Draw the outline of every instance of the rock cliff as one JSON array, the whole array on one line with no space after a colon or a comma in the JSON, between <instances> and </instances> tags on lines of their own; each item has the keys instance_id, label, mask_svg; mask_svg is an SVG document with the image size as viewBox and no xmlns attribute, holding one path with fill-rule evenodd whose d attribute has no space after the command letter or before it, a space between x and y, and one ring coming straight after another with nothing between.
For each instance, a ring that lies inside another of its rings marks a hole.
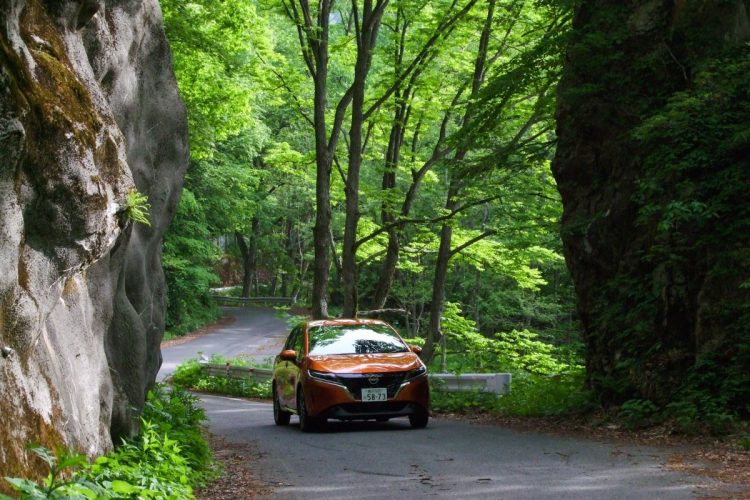
<instances>
[{"instance_id":1,"label":"rock cliff","mask_svg":"<svg viewBox=\"0 0 750 500\"><path fill-rule=\"evenodd\" d=\"M699 0L586 0L579 3L558 96L558 147L553 169L564 205L562 234L566 258L575 283L587 349L588 380L605 402L617 404L632 398L653 400L662 405L677 400L685 402L684 412L718 413L721 406L747 414L750 377L750 213L747 208L750 182L750 98L747 92L750 81L750 0L707 1Z\"/></svg>"},{"instance_id":2,"label":"rock cliff","mask_svg":"<svg viewBox=\"0 0 750 500\"><path fill-rule=\"evenodd\" d=\"M164 326L165 287L161 263L161 239L174 213L188 159L185 109L178 95L169 49L161 24L161 14L157 0L0 0L0 350L0 429L0 472L10 476L33 472L34 465L23 448L30 440L46 445L65 444L93 455L111 448L113 438L135 432L147 389L160 367L159 344ZM151 227L133 223L127 216L127 193L133 189L149 196Z\"/></svg>"}]
</instances>

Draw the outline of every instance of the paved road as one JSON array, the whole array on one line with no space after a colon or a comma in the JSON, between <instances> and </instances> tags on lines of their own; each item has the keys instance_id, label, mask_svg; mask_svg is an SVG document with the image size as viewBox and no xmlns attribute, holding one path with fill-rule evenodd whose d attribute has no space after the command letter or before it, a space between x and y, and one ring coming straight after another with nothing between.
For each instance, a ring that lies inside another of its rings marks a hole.
<instances>
[{"instance_id":1,"label":"paved road","mask_svg":"<svg viewBox=\"0 0 750 500\"><path fill-rule=\"evenodd\" d=\"M694 497L709 480L663 469L665 451L656 449L514 431L494 426L477 425L443 419L432 419L427 429L411 430L406 419L398 419L385 423L331 423L323 434L304 434L299 431L296 416L288 428L273 425L271 404L205 395L203 402L210 420L210 430L231 441L255 443L263 457L257 465L260 479L279 485L275 498L284 499L418 498L587 499L680 499ZM166 373L182 357L193 357L197 352L262 356L277 352L287 326L270 310L232 309L238 320L232 325L186 345L165 349Z\"/></svg>"},{"instance_id":2,"label":"paved road","mask_svg":"<svg viewBox=\"0 0 750 500\"><path fill-rule=\"evenodd\" d=\"M696 490L706 480L662 469L664 452L660 450L514 431L495 426L471 424L443 419L432 419L426 429L412 430L404 418L384 423L331 423L325 433L305 434L300 431L294 416L289 427L278 427L273 424L270 404L207 396L203 400L211 422L211 430L231 441L256 443L263 456L259 466L259 478L279 485L275 499L361 499L402 498L575 499L692 499Z\"/></svg>"},{"instance_id":3,"label":"paved road","mask_svg":"<svg viewBox=\"0 0 750 500\"><path fill-rule=\"evenodd\" d=\"M236 321L232 324L184 344L162 349L163 362L156 379L161 381L174 371L181 362L202 355L206 357L216 354L231 357L242 356L258 362L262 362L278 353L288 332L289 328L285 321L277 317L277 313L274 309L266 308L223 308L224 314L235 317Z\"/></svg>"}]
</instances>

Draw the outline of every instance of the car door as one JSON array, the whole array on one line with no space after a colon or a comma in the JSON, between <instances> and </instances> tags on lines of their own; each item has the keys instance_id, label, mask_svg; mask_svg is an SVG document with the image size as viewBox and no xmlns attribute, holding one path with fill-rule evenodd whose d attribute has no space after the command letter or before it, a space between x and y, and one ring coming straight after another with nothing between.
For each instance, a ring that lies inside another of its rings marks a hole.
<instances>
[{"instance_id":1,"label":"car door","mask_svg":"<svg viewBox=\"0 0 750 500\"><path fill-rule=\"evenodd\" d=\"M299 369L296 361L290 361L279 358L276 365L274 376L277 386L277 391L280 403L284 406L294 408L296 395L296 386L299 375ZM293 329L288 337L283 349L287 350L291 349L296 351L299 339L303 337L303 328L299 326Z\"/></svg>"},{"instance_id":2,"label":"car door","mask_svg":"<svg viewBox=\"0 0 750 500\"><path fill-rule=\"evenodd\" d=\"M296 395L301 373L302 361L305 355L305 327L300 325L298 335L295 336L291 349L295 351L297 355L294 362L289 361L290 381L292 381L292 389L293 393L290 405L296 408Z\"/></svg>"}]
</instances>

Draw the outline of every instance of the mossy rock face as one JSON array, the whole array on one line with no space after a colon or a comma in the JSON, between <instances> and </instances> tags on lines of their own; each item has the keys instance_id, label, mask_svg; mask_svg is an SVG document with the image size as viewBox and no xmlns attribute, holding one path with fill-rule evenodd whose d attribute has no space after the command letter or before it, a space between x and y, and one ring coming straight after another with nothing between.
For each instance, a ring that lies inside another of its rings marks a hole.
<instances>
[{"instance_id":1,"label":"mossy rock face","mask_svg":"<svg viewBox=\"0 0 750 500\"><path fill-rule=\"evenodd\" d=\"M558 99L558 147L553 167L564 206L562 234L567 262L574 279L588 352L588 381L606 403L619 404L630 399L646 399L664 405L676 399L703 397L725 411L747 414L750 395L750 218L747 206L747 174L750 170L750 94L750 21L747 1L590 0L579 2Z\"/></svg>"},{"instance_id":2,"label":"mossy rock face","mask_svg":"<svg viewBox=\"0 0 750 500\"><path fill-rule=\"evenodd\" d=\"M3 436L0 469L16 475L41 471L25 449L27 441L52 446L63 443L93 455L110 449L113 438L136 432L139 412L160 365L159 344L164 326L164 280L161 268L161 240L175 209L188 159L185 109L179 98L157 0L124 0L0 0L0 253L0 347L10 347L12 354L0 358L0 390L15 395L0 402L2 429L14 429ZM152 227L136 227L121 215L127 193L134 188L150 197Z\"/></svg>"}]
</instances>

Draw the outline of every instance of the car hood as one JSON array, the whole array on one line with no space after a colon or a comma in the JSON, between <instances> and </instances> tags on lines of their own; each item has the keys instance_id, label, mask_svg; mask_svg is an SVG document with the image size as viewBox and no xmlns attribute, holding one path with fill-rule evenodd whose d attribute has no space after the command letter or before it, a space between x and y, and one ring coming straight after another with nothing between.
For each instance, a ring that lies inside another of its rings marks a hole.
<instances>
[{"instance_id":1,"label":"car hood","mask_svg":"<svg viewBox=\"0 0 750 500\"><path fill-rule=\"evenodd\" d=\"M329 355L309 356L309 369L337 373L374 373L407 371L422 366L417 355L411 352L403 353L373 354Z\"/></svg>"}]
</instances>

